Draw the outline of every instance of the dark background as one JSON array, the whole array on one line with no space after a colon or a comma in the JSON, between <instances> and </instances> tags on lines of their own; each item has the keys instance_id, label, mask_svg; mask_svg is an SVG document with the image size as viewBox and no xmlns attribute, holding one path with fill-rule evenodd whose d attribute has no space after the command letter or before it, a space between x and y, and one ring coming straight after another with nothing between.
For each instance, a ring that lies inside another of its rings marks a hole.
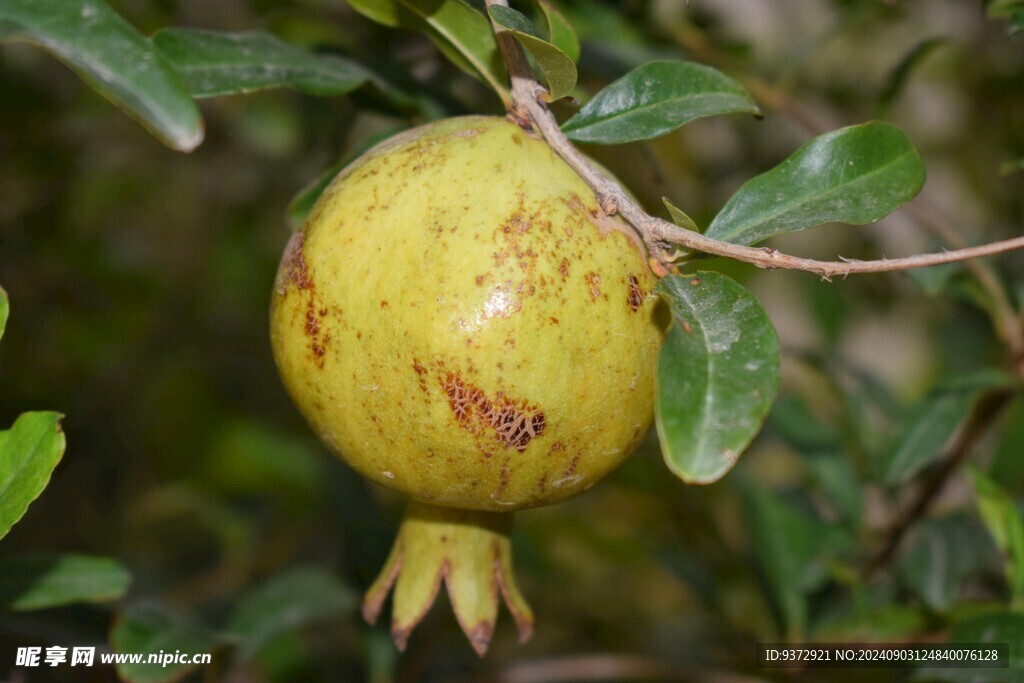
<instances>
[{"instance_id":1,"label":"dark background","mask_svg":"<svg viewBox=\"0 0 1024 683\"><path fill-rule=\"evenodd\" d=\"M423 121L364 94L323 100L282 90L203 101L207 141L189 155L169 151L37 47L0 46L0 281L10 296L12 315L0 348L0 425L33 408L62 411L69 447L48 488L3 542L2 553L49 550L114 556L133 572L133 589L119 604L0 615L0 673L11 668L16 644L104 643L114 616L127 605L153 603L217 628L252 587L301 563L327 567L358 594L369 584L386 555L401 512L401 500L362 481L318 444L290 403L276 376L267 338L267 311L277 259L288 237L287 203L308 181L376 133ZM821 282L813 276L721 265L759 294L783 341L783 394L775 415L735 471L713 487L688 487L667 475L653 437L634 459L592 492L567 504L521 514L514 538L520 583L538 616L535 639L520 647L505 612L487 659L477 661L442 599L399 656L382 628L368 629L354 613L279 637L246 662L223 650L204 680L579 680L592 669L610 681L677 677L726 682L789 678L754 668L754 642L784 639L943 639L963 613L1008 602L1001 563L979 521L971 488L955 474L924 518L962 517L981 550L948 544L917 569L900 569L900 552L869 580L862 573L915 488L885 489L871 479L871 458L895 438L902 416L943 379L1005 364L1005 355L964 267ZM655 142L591 151L661 215L664 194L705 225L742 181L773 166L818 132L881 116L898 124L922 151L930 176L922 198L873 227L832 226L774 242L788 252L823 258L897 256L942 247L927 226L930 216L972 244L1020 234L1024 221L1023 174L1011 162L1024 157L1024 37L1013 38L975 2L672 0L611 4L585 0L562 3L584 41L581 85L585 94L650 58L690 58L712 64L743 80L766 110L762 122L733 117L700 121ZM498 99L445 63L422 36L376 27L338 2L120 0L111 4L145 34L168 25L231 30L270 28L286 39L355 56L406 90L431 98L438 113L500 112ZM1018 497L1024 495L1024 409L1018 399L983 431L969 457ZM1023 257L1011 254L991 261L1013 299L1024 294ZM795 431L820 428L839 436L825 467ZM941 41L886 95L898 65L922 40ZM86 680L67 668L25 671L11 680ZM982 559L949 577L939 559L960 554ZM781 605L791 592L807 611L806 623L795 626ZM832 550L806 549L808 537L841 534ZM921 597L935 583L950 583L946 604ZM830 680L866 680L863 671L829 673ZM844 499L857 501L856 519L844 519Z\"/></svg>"}]
</instances>

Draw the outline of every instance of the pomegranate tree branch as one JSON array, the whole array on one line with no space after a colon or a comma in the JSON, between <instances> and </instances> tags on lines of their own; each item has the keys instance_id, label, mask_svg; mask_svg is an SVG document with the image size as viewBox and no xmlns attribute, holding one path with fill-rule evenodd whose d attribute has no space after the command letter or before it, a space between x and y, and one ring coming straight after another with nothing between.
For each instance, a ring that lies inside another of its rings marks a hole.
<instances>
[{"instance_id":1,"label":"pomegranate tree branch","mask_svg":"<svg viewBox=\"0 0 1024 683\"><path fill-rule=\"evenodd\" d=\"M691 250L733 259L767 269L784 269L814 273L825 279L854 274L906 270L967 260L1024 248L1024 236L968 248L899 258L864 261L857 260L821 261L789 255L768 247L751 247L718 240L680 227L647 213L615 182L604 175L566 138L542 97L546 92L534 77L520 46L511 36L494 26L510 77L512 89L512 103L509 108L510 116L521 124L528 120L544 138L552 149L561 156L594 191L603 210L610 215L619 214L632 226L643 240L652 256L661 261L667 261L674 244ZM507 6L507 0L486 0L488 6Z\"/></svg>"}]
</instances>

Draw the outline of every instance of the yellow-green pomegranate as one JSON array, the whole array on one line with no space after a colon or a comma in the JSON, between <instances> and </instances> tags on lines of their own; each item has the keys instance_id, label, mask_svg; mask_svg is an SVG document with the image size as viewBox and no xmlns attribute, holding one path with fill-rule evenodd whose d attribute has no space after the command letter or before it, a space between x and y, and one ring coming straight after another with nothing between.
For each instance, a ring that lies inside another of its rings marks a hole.
<instances>
[{"instance_id":1,"label":"yellow-green pomegranate","mask_svg":"<svg viewBox=\"0 0 1024 683\"><path fill-rule=\"evenodd\" d=\"M665 320L643 252L620 220L603 214L590 188L540 139L505 119L465 116L420 127L378 145L340 173L318 201L305 225L289 242L280 267L271 310L272 345L280 373L293 400L323 442L364 476L413 499L384 570L365 598L364 615L374 621L392 584L396 585L391 629L400 647L428 609L441 582L446 582L458 620L479 653L487 649L501 592L524 638L529 635L533 617L514 584L508 535L511 511L560 501L588 489L631 454L652 420L654 369Z\"/></svg>"}]
</instances>

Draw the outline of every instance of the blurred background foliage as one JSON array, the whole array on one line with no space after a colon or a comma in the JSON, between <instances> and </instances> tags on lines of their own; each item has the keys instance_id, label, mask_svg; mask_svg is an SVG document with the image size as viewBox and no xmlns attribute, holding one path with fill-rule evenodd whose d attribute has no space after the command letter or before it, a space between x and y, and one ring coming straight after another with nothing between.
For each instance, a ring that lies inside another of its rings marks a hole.
<instances>
[{"instance_id":1,"label":"blurred background foliage","mask_svg":"<svg viewBox=\"0 0 1024 683\"><path fill-rule=\"evenodd\" d=\"M22 44L0 46L0 281L10 296L12 313L0 351L0 424L9 425L22 410L48 408L63 412L69 448L45 493L3 542L2 553L73 552L115 557L133 576L129 593L115 603L0 614L0 671L9 671L17 645L81 644L143 652L150 646L215 651L215 664L190 673L196 680L285 681L825 680L824 672L773 672L755 667L753 643L788 640L900 642L979 638L986 627L1024 644L1024 537L1018 537L1024 490L1024 404L1012 378L1024 365L1009 352L1015 312L1024 296L1024 255L1011 254L983 263L821 282L812 276L714 263L755 290L777 327L783 346L783 391L766 427L734 472L712 487L687 486L667 475L653 435L638 455L594 491L566 504L520 514L514 540L520 581L537 613L537 634L527 646L516 645L510 620L502 619L489 657L478 661L446 608L436 607L399 656L382 627L368 628L354 607L386 556L403 502L357 477L317 443L279 385L267 341L267 309L277 261L289 234L288 202L323 171L385 133L441 116L502 112L498 98L450 65L422 35L376 26L336 0L115 0L112 6L146 35L168 26L270 31L290 42L351 57L382 75L416 104L400 107L370 91L321 99L283 89L201 101L206 141L189 155L169 151L40 49ZM829 228L775 239L772 246L811 257L877 258L1004 239L1024 228L1024 37L1011 35L1021 20L988 16L982 3L957 0L656 0L559 2L582 39L580 100L645 60L687 58L716 66L747 85L765 112L763 121L726 116L698 121L657 141L587 150L624 180L653 213L666 195L704 226L742 182L778 163L814 134L875 118L888 119L906 131L926 160L929 181L918 200L873 226ZM887 672L883 680L1023 681L1021 672ZM111 680L112 670L59 668L14 671L10 680ZM876 680L879 671L828 671L828 681ZM137 681L162 678L125 669L119 673Z\"/></svg>"}]
</instances>

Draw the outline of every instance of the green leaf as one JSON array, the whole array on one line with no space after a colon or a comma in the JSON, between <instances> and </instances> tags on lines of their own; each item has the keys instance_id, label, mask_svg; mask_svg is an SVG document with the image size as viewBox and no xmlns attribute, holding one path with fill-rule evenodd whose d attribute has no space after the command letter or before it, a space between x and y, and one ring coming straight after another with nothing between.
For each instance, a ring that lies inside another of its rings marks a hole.
<instances>
[{"instance_id":1,"label":"green leaf","mask_svg":"<svg viewBox=\"0 0 1024 683\"><path fill-rule=\"evenodd\" d=\"M1018 9L1013 12L1010 17L1011 25L1008 31L1008 35L1014 35L1021 32L1024 32L1024 9Z\"/></svg>"},{"instance_id":2,"label":"green leaf","mask_svg":"<svg viewBox=\"0 0 1024 683\"><path fill-rule=\"evenodd\" d=\"M0 432L0 538L4 537L10 529L24 514L29 504L39 496L49 481L51 474L65 451L65 438L60 426L61 415L53 412L28 412L19 416L10 430Z\"/></svg>"},{"instance_id":3,"label":"green leaf","mask_svg":"<svg viewBox=\"0 0 1024 683\"><path fill-rule=\"evenodd\" d=\"M1024 683L1024 615L1006 612L995 612L956 623L950 631L947 642L952 644L961 643L992 644L1009 643L1008 668L920 668L914 676L914 681L942 681L952 683Z\"/></svg>"},{"instance_id":4,"label":"green leaf","mask_svg":"<svg viewBox=\"0 0 1024 683\"><path fill-rule=\"evenodd\" d=\"M568 138L578 142L602 144L618 144L661 136L697 118L734 112L761 113L742 86L713 68L691 62L673 61L655 61L636 68L603 89L576 114L561 126Z\"/></svg>"},{"instance_id":5,"label":"green leaf","mask_svg":"<svg viewBox=\"0 0 1024 683\"><path fill-rule=\"evenodd\" d=\"M925 40L918 43L905 55L893 70L885 87L879 96L877 108L882 116L887 112L898 95L904 87L913 71L923 60L937 48L947 42L946 38L937 37Z\"/></svg>"},{"instance_id":6,"label":"green leaf","mask_svg":"<svg viewBox=\"0 0 1024 683\"><path fill-rule=\"evenodd\" d=\"M691 231L700 233L700 230L695 221L683 211L674 205L667 197L663 197L662 200L669 212L674 223L678 226Z\"/></svg>"},{"instance_id":7,"label":"green leaf","mask_svg":"<svg viewBox=\"0 0 1024 683\"><path fill-rule=\"evenodd\" d=\"M577 81L577 68L572 59L558 47L540 37L528 18L516 10L502 6L492 6L489 10L491 19L506 32L510 33L535 59L547 82L549 93L548 97L551 102L569 96Z\"/></svg>"},{"instance_id":8,"label":"green leaf","mask_svg":"<svg viewBox=\"0 0 1024 683\"><path fill-rule=\"evenodd\" d=\"M1000 175L1010 175L1016 172L1024 171L1024 157L1020 158L1007 160L1001 163L999 167L999 171ZM1022 14L1021 21L1021 28L1024 29L1024 14Z\"/></svg>"},{"instance_id":9,"label":"green leaf","mask_svg":"<svg viewBox=\"0 0 1024 683\"><path fill-rule=\"evenodd\" d=\"M782 615L788 634L797 635L804 633L808 619L807 594L820 588L829 580L825 561L846 553L853 545L852 537L840 527L827 523L757 483L742 479L740 489L743 499L747 533L754 557L763 574Z\"/></svg>"},{"instance_id":10,"label":"green leaf","mask_svg":"<svg viewBox=\"0 0 1024 683\"><path fill-rule=\"evenodd\" d=\"M841 521L854 528L861 521L863 504L861 498L860 481L850 459L844 451L838 434L833 428L825 424L813 414L804 400L794 395L783 395L774 404L768 419L770 428L799 453L811 474L827 505L832 507Z\"/></svg>"},{"instance_id":11,"label":"green leaf","mask_svg":"<svg viewBox=\"0 0 1024 683\"><path fill-rule=\"evenodd\" d=\"M900 431L890 447L881 455L878 466L882 482L889 486L897 486L906 482L941 456L943 447L950 439L969 412L977 395L974 391L950 391L929 395L914 407L904 421Z\"/></svg>"},{"instance_id":12,"label":"green leaf","mask_svg":"<svg viewBox=\"0 0 1024 683\"><path fill-rule=\"evenodd\" d=\"M779 234L803 230L832 221L859 224L874 222L915 196L924 183L925 171L922 159L905 134L893 125L880 122L871 122L834 131L809 141L781 164L745 183L715 218L707 232L708 237L739 244L749 245Z\"/></svg>"},{"instance_id":13,"label":"green leaf","mask_svg":"<svg viewBox=\"0 0 1024 683\"><path fill-rule=\"evenodd\" d=\"M185 80L193 97L204 97L251 92L269 88L286 87L318 96L331 96L345 94L376 78L370 71L355 62L336 55L318 54L284 42L269 33L257 31L235 33L175 28L161 30L152 36L152 41Z\"/></svg>"},{"instance_id":14,"label":"green leaf","mask_svg":"<svg viewBox=\"0 0 1024 683\"><path fill-rule=\"evenodd\" d=\"M986 8L990 17L1007 17L1012 16L1014 12L1024 10L1024 0L991 0L986 2Z\"/></svg>"},{"instance_id":15,"label":"green leaf","mask_svg":"<svg viewBox=\"0 0 1024 683\"><path fill-rule=\"evenodd\" d=\"M0 603L4 608L17 611L42 609L80 602L98 603L119 599L127 591L131 578L127 570L114 560L109 558L78 555L35 555L29 556L8 557L0 559Z\"/></svg>"},{"instance_id":16,"label":"green leaf","mask_svg":"<svg viewBox=\"0 0 1024 683\"><path fill-rule=\"evenodd\" d=\"M979 527L978 522L964 514L954 514L943 518L923 520L917 527L916 534L909 546L901 555L896 568L900 580L932 610L939 613L945 613L952 607L959 596L960 587L966 579L988 567L996 566L997 559L994 546Z\"/></svg>"},{"instance_id":17,"label":"green leaf","mask_svg":"<svg viewBox=\"0 0 1024 683\"><path fill-rule=\"evenodd\" d=\"M182 652L189 655L210 654L218 644L216 636L203 626L170 616L156 606L146 605L131 609L117 619L111 633L111 642L115 652L127 654L138 653L149 654ZM199 666L190 662L162 664L158 663L119 663L116 667L119 677L131 683L168 683L178 680L188 672Z\"/></svg>"},{"instance_id":18,"label":"green leaf","mask_svg":"<svg viewBox=\"0 0 1024 683\"><path fill-rule=\"evenodd\" d=\"M5 290L0 286L0 339L2 339L9 314L9 301Z\"/></svg>"},{"instance_id":19,"label":"green leaf","mask_svg":"<svg viewBox=\"0 0 1024 683\"><path fill-rule=\"evenodd\" d=\"M199 112L178 75L148 41L102 0L3 0L0 4L0 41L14 40L30 42L44 48L73 69L94 89L139 122L165 144L174 149L187 152L197 147L203 140L203 125Z\"/></svg>"},{"instance_id":20,"label":"green leaf","mask_svg":"<svg viewBox=\"0 0 1024 683\"><path fill-rule=\"evenodd\" d=\"M1024 520L1015 502L1004 489L973 467L969 467L968 471L978 497L979 512L998 548L1006 556L1005 572L1015 604L1024 606Z\"/></svg>"},{"instance_id":21,"label":"green leaf","mask_svg":"<svg viewBox=\"0 0 1024 683\"><path fill-rule=\"evenodd\" d=\"M863 505L860 481L849 457L842 450L805 453L801 454L825 500L836 511L838 519L854 529L859 525L863 515Z\"/></svg>"},{"instance_id":22,"label":"green leaf","mask_svg":"<svg viewBox=\"0 0 1024 683\"><path fill-rule=\"evenodd\" d=\"M999 482L1005 487L1011 490L1024 490L1024 458L1020 458L1020 449L1019 444L1024 443L1024 392L1020 392L1013 401L1003 417L997 445L988 471L990 477Z\"/></svg>"},{"instance_id":23,"label":"green leaf","mask_svg":"<svg viewBox=\"0 0 1024 683\"><path fill-rule=\"evenodd\" d=\"M799 397L791 394L786 394L779 397L773 406L769 418L770 428L795 449L800 452L815 451L832 451L840 448L840 440L836 430L822 422L810 409L806 401Z\"/></svg>"},{"instance_id":24,"label":"green leaf","mask_svg":"<svg viewBox=\"0 0 1024 683\"><path fill-rule=\"evenodd\" d=\"M776 394L779 378L779 343L774 329L755 296L731 279L716 272L700 272L694 277L667 276L657 284L656 291L667 296L672 306L675 321L659 355L656 395L656 425L666 463L676 476L690 483L710 483L723 476L758 432Z\"/></svg>"},{"instance_id":25,"label":"green leaf","mask_svg":"<svg viewBox=\"0 0 1024 683\"><path fill-rule=\"evenodd\" d=\"M572 26L562 13L558 10L550 0L538 0L539 5L545 17L548 27L549 41L567 55L575 63L580 59L580 43L575 31Z\"/></svg>"},{"instance_id":26,"label":"green leaf","mask_svg":"<svg viewBox=\"0 0 1024 683\"><path fill-rule=\"evenodd\" d=\"M414 30L425 33L451 61L465 71L485 82L507 103L510 99L506 74L497 43L489 21L483 14L462 0L347 0L354 9L372 20L387 26Z\"/></svg>"},{"instance_id":27,"label":"green leaf","mask_svg":"<svg viewBox=\"0 0 1024 683\"><path fill-rule=\"evenodd\" d=\"M353 611L358 601L354 593L336 579L331 573L315 567L306 567L293 570L273 578L242 600L230 620L227 629L241 640L240 653L243 658L248 658L264 645L279 636L322 621L346 616Z\"/></svg>"}]
</instances>

